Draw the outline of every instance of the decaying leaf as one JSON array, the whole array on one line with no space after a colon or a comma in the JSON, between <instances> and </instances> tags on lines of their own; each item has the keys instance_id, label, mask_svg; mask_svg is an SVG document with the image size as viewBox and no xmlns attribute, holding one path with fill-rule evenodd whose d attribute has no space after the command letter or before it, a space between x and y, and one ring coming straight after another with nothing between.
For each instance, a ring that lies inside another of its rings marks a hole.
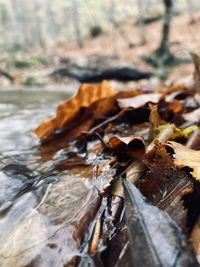
<instances>
[{"instance_id":1,"label":"decaying leaf","mask_svg":"<svg viewBox=\"0 0 200 267\"><path fill-rule=\"evenodd\" d=\"M133 266L152 266L159 267L163 266L174 267L198 266L195 256L190 247L189 248L185 238L180 229L172 219L165 212L161 211L156 207L148 203L146 199L144 199L138 189L128 181L124 180L125 201L126 207L126 218L128 229L128 235L130 246L131 257Z\"/></svg>"},{"instance_id":2,"label":"decaying leaf","mask_svg":"<svg viewBox=\"0 0 200 267\"><path fill-rule=\"evenodd\" d=\"M191 235L190 239L191 238L192 245L197 256L198 261L200 264L200 218L198 218L194 227L192 231Z\"/></svg>"},{"instance_id":3,"label":"decaying leaf","mask_svg":"<svg viewBox=\"0 0 200 267\"><path fill-rule=\"evenodd\" d=\"M112 136L109 141L108 144L110 148L122 154L122 153L127 154L135 158L142 158L145 152L145 143L143 138L139 136L130 136L126 137Z\"/></svg>"},{"instance_id":4,"label":"decaying leaf","mask_svg":"<svg viewBox=\"0 0 200 267\"><path fill-rule=\"evenodd\" d=\"M65 171L69 175L74 177L73 183L77 174L86 179L90 197L81 211L69 225L73 239L77 254L74 258L73 266L95 266L122 267L126 266L167 267L182 267L197 266L197 262L184 236L186 223L189 219L190 210L185 203L187 197L193 196L196 189L196 184L189 174L190 168L192 176L200 182L200 152L189 148L198 148L199 130L198 124L200 120L199 101L194 90L187 90L186 86L176 85L165 87L157 93L153 91L136 90L120 92L114 91L106 81L99 85L82 85L76 96L60 105L54 118L46 121L37 128L35 132L42 142L41 149L44 153L43 161L51 159L53 163L52 170L59 173ZM109 252L115 245L114 238L121 244L117 248L117 255ZM125 233L121 235L121 224L125 228ZM123 214L126 207L126 222ZM141 192L151 203L142 197ZM177 142L186 143L185 147ZM133 263L128 263L131 256ZM128 226L128 236L126 232L126 226ZM140 189L141 193L137 190L135 185ZM114 255L112 260L109 255ZM166 210L166 213L158 209ZM63 238L63 242L69 239ZM60 234L65 233L64 229ZM181 167L190 167L185 169Z\"/></svg>"},{"instance_id":5,"label":"decaying leaf","mask_svg":"<svg viewBox=\"0 0 200 267\"><path fill-rule=\"evenodd\" d=\"M163 145L156 141L154 153L155 157L152 163L148 166L149 170L147 172L143 177L140 187L141 191L146 198L154 204L163 209L166 209L174 200L177 196L181 196L188 193L192 192L192 184L188 175L175 166L173 161Z\"/></svg>"},{"instance_id":6,"label":"decaying leaf","mask_svg":"<svg viewBox=\"0 0 200 267\"><path fill-rule=\"evenodd\" d=\"M181 201L181 196L178 196L170 205L166 210L165 208L165 212L167 212L170 216L177 224L181 229L184 232L182 233L186 233L188 232L187 225L187 210L184 206L184 204L182 200Z\"/></svg>"},{"instance_id":7,"label":"decaying leaf","mask_svg":"<svg viewBox=\"0 0 200 267\"><path fill-rule=\"evenodd\" d=\"M171 141L166 144L173 148L174 152L173 156L175 159L174 161L177 166L181 168L186 167L188 167L192 169L192 171L190 171L191 175L198 181L200 181L200 151L198 151L191 149L176 142Z\"/></svg>"}]
</instances>

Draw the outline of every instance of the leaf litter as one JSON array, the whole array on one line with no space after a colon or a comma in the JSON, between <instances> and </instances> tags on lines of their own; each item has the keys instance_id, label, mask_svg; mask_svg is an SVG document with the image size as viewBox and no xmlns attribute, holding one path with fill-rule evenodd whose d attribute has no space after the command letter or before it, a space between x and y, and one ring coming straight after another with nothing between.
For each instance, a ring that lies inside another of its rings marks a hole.
<instances>
[{"instance_id":1,"label":"leaf litter","mask_svg":"<svg viewBox=\"0 0 200 267\"><path fill-rule=\"evenodd\" d=\"M53 184L43 200L38 207L35 215L40 219L39 223L43 226L45 234L44 242L39 245L31 255L21 252L19 261L28 266L78 266L104 266L108 267L117 266L170 266L197 266L200 258L200 229L199 225L200 211L197 204L200 199L200 165L199 104L198 98L199 88L198 78L199 74L198 60L195 60L194 88L188 88L184 85L175 85L148 91L142 89L119 92L113 89L109 83L105 81L97 85L82 84L76 96L64 102L58 107L55 117L46 121L37 127L34 131L41 141L40 149L41 159L41 165L50 163L50 171L55 173L59 178L65 182L65 192L62 197L58 181ZM5 247L11 241L5 239ZM44 214L48 224L44 223L43 218ZM75 196L75 191L79 192L79 197Z\"/></svg>"}]
</instances>

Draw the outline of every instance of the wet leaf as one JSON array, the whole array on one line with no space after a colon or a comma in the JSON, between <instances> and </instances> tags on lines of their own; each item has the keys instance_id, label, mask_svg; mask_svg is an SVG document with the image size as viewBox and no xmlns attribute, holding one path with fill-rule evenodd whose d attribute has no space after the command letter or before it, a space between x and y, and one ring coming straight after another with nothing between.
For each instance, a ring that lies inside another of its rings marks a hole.
<instances>
[{"instance_id":1,"label":"wet leaf","mask_svg":"<svg viewBox=\"0 0 200 267\"><path fill-rule=\"evenodd\" d=\"M197 256L198 261L200 264L200 218L198 218L194 227L191 233L191 237L190 235L192 245Z\"/></svg>"},{"instance_id":2,"label":"wet leaf","mask_svg":"<svg viewBox=\"0 0 200 267\"><path fill-rule=\"evenodd\" d=\"M170 215L170 216L177 224L180 227L184 234L186 234L188 232L187 225L187 210L184 206L184 204L182 200L181 201L181 196L178 196L170 205L167 209L164 210Z\"/></svg>"},{"instance_id":3,"label":"wet leaf","mask_svg":"<svg viewBox=\"0 0 200 267\"><path fill-rule=\"evenodd\" d=\"M53 119L49 119L44 122L34 130L34 131L39 138L45 138L49 136L55 129L59 129L63 127L65 125L72 122L72 121L80 110L82 108L86 108L96 101L105 97L108 97L113 95L117 93L111 88L111 87L108 82L105 81L98 85L82 84L78 92L73 98L62 103L57 109L56 115Z\"/></svg>"},{"instance_id":4,"label":"wet leaf","mask_svg":"<svg viewBox=\"0 0 200 267\"><path fill-rule=\"evenodd\" d=\"M135 160L126 168L125 173L126 179L133 183L134 184L136 184L144 173L146 169L145 165L139 160ZM120 198L124 198L122 182L121 183L121 179L117 179L113 184L112 189L112 195L122 197Z\"/></svg>"},{"instance_id":5,"label":"wet leaf","mask_svg":"<svg viewBox=\"0 0 200 267\"><path fill-rule=\"evenodd\" d=\"M148 203L146 199L144 199L138 189L128 181L123 180L125 194L126 214L126 218L128 229L128 236L130 244L131 257L133 266L156 266L180 267L199 266L192 250L188 246L187 242L180 229L174 221L165 212L161 211L156 207Z\"/></svg>"}]
</instances>

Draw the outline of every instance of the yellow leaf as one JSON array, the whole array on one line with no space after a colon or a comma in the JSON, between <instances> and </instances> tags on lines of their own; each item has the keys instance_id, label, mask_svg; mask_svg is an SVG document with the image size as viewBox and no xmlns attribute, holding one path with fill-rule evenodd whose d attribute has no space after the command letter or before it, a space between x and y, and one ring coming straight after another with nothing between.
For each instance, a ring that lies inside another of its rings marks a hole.
<instances>
[{"instance_id":1,"label":"yellow leaf","mask_svg":"<svg viewBox=\"0 0 200 267\"><path fill-rule=\"evenodd\" d=\"M186 166L191 168L192 169L191 174L196 180L200 181L200 150L196 151L189 148L176 142L168 141L170 142L167 142L168 145L173 148L175 154L173 155L175 164L176 165L181 168Z\"/></svg>"}]
</instances>

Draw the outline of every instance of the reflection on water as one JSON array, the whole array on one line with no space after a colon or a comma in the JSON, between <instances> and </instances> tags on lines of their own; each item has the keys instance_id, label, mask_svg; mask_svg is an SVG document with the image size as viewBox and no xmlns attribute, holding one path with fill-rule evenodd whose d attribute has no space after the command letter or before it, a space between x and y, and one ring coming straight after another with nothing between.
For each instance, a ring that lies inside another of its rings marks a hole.
<instances>
[{"instance_id":1,"label":"reflection on water","mask_svg":"<svg viewBox=\"0 0 200 267\"><path fill-rule=\"evenodd\" d=\"M76 244L72 237L72 230L73 226L69 223L71 218L76 215L78 209L84 204L88 190L81 175L69 175L65 172L61 173L51 172L51 162L42 163L38 149L38 141L32 132L32 129L45 119L54 113L56 107L60 101L69 97L69 93L62 91L43 89L41 91L28 89L0 91L0 203L0 266L6 267L35 266L64 266L76 251ZM61 251L64 246L65 251Z\"/></svg>"}]
</instances>

